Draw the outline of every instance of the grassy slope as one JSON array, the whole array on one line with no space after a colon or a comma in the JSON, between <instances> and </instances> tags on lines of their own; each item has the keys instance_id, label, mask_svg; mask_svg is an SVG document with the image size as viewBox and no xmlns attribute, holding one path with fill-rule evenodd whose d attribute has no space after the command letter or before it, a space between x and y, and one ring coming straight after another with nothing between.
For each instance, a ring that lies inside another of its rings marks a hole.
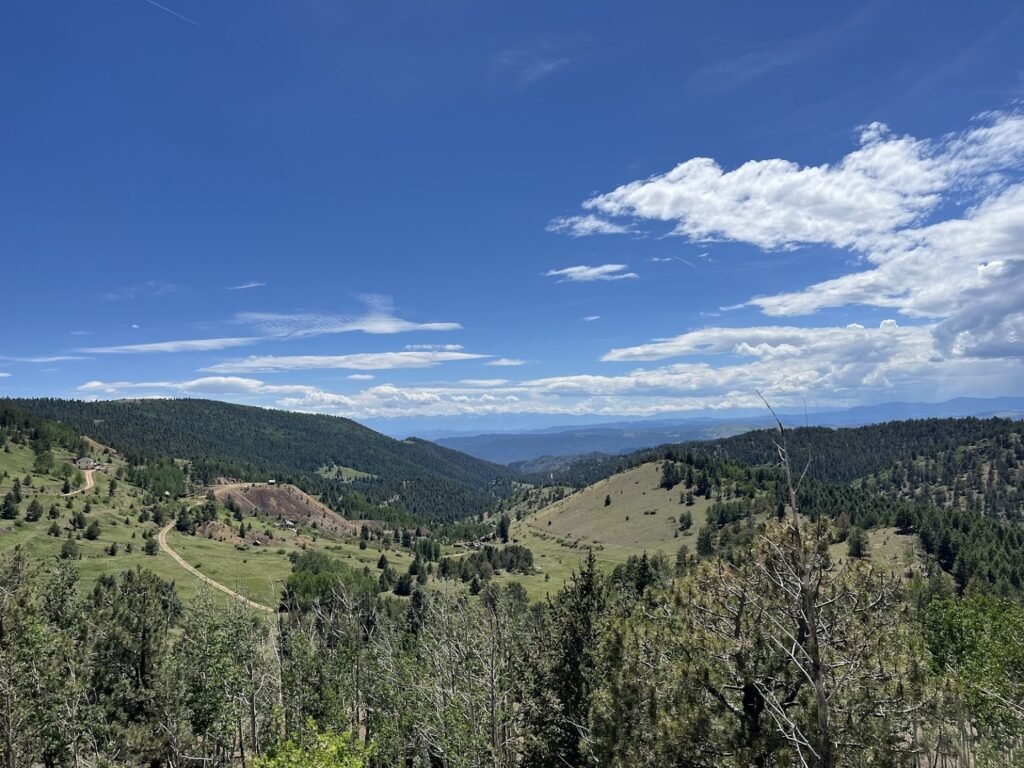
<instances>
[{"instance_id":1,"label":"grassy slope","mask_svg":"<svg viewBox=\"0 0 1024 768\"><path fill-rule=\"evenodd\" d=\"M512 538L530 548L539 573L535 575L503 575L498 581L516 580L523 584L533 599L557 591L586 554L588 548L593 548L598 561L609 568L626 561L632 553L662 551L672 558L684 542L692 549L696 532L704 523L708 501L699 498L690 508L679 504L680 486L670 492L660 488L660 463L648 463L600 481L515 522L512 527ZM687 532L678 532L678 515L687 509L693 517L693 525ZM611 496L611 505L605 506L605 496Z\"/></svg>"},{"instance_id":2,"label":"grassy slope","mask_svg":"<svg viewBox=\"0 0 1024 768\"><path fill-rule=\"evenodd\" d=\"M137 519L142 500L142 491L121 481L113 497L109 496L111 474L98 470L94 473L95 489L71 496L72 508L66 508L67 498L60 493L62 481L52 476L32 475L32 488L23 488L19 520L0 520L0 551L9 551L20 545L32 559L46 560L58 557L70 526L71 516L89 503L93 509L87 517L100 523L101 533L97 540L77 539L82 557L77 563L82 591L88 591L98 577L141 566L176 584L183 599L190 599L203 584L162 552L154 556L143 554L143 530L156 528L152 522L140 523ZM260 602L273 604L280 593L280 584L291 570L287 555L298 547L298 536L274 529L275 540L273 546L240 550L230 543L218 543L199 536L186 536L173 531L168 538L169 544L189 562L211 577ZM5 470L9 476L0 481L0 496L9 492L15 477L22 479L31 471L33 455L28 447L10 445L11 453L0 452L0 476ZM44 509L43 519L32 523L24 521L24 511L32 498L38 498ZM46 513L54 502L60 511L61 537L48 536L51 521ZM112 542L118 542L119 552L112 557L106 551ZM256 518L247 517L246 526L263 526ZM58 454L58 460L69 460L68 454ZM135 552L125 552L130 542Z\"/></svg>"},{"instance_id":3,"label":"grassy slope","mask_svg":"<svg viewBox=\"0 0 1024 768\"><path fill-rule=\"evenodd\" d=\"M525 515L512 525L512 538L533 550L538 573L530 575L500 575L496 582L519 581L534 600L558 590L591 547L601 564L609 569L642 551L663 551L672 558L683 543L693 549L696 532L704 523L708 502L701 498L691 508L679 504L679 487L670 492L660 488L660 463L649 463L611 477ZM155 556L142 555L142 531L154 525L136 521L143 493L122 481L112 499L108 494L111 475L97 470L94 490L72 496L73 509L67 509L58 478L34 475L32 487L24 489L20 521L0 521L0 551L20 545L35 559L57 558L73 512L91 503L90 519L99 520L103 531L97 541L78 540L83 557L79 562L82 590L88 590L97 577L142 565L176 584L183 599L189 600L204 585L162 552ZM398 573L406 571L412 559L407 552L394 549L383 550L377 541L361 551L356 540L305 536L275 528L270 522L246 516L246 526L271 531L274 539L268 546L240 548L230 541L221 542L171 531L167 542L187 561L209 577L258 602L273 606L291 569L288 555L303 546L322 549L354 568L368 567L373 576L382 550ZM869 533L874 561L902 563L913 538L897 536L893 530L881 529ZM0 482L0 496L9 490L14 479L30 473L33 456L27 447L12 445L10 454L0 451L0 475L6 470L10 476ZM24 510L32 497L38 497L44 509L44 519L32 524L23 520ZM51 522L45 513L54 502L61 512L62 538L46 535ZM689 509L694 521L689 531L676 533L678 514ZM432 588L463 589L462 584L431 581ZM846 557L845 543L832 547L837 560ZM114 540L119 544L120 552L112 557L104 551ZM464 555L468 550L444 547L444 555ZM124 552L129 541L136 552ZM604 506L605 496L611 496L611 505Z\"/></svg>"},{"instance_id":4,"label":"grassy slope","mask_svg":"<svg viewBox=\"0 0 1024 768\"><path fill-rule=\"evenodd\" d=\"M110 474L97 470L94 475L95 489L71 496L73 509L66 508L67 498L60 493L62 481L54 477L33 475L32 489L23 488L20 519L14 521L0 520L0 550L10 550L19 545L34 559L50 559L58 556L68 530L72 513L83 510L87 502L93 507L87 518L98 520L101 526L101 535L96 541L77 540L82 556L77 564L81 575L80 586L87 591L99 575L118 573L141 565L155 572L165 579L175 581L184 595L191 595L197 587L197 580L186 573L166 555L149 556L142 554L142 530L153 527L152 523L142 524L137 522L138 507L141 502L141 491L122 482L113 498L109 497ZM0 452L0 474L6 471L11 475L0 482L0 496L9 492L15 477L23 479L31 470L33 455L30 448L10 444L11 453ZM33 523L24 521L24 510L32 498L38 498L44 509L43 519ZM51 522L46 513L55 502L61 514L58 524L63 528L61 538L47 535ZM113 542L117 542L121 551L115 556L108 555L105 550ZM69 460L69 455L56 452L59 460ZM124 552L128 543L133 545L134 553Z\"/></svg>"},{"instance_id":5,"label":"grassy slope","mask_svg":"<svg viewBox=\"0 0 1024 768\"><path fill-rule=\"evenodd\" d=\"M709 502L700 497L691 508L679 504L680 485L670 492L660 488L661 462L651 462L612 476L524 517L512 525L512 538L533 550L537 575L501 575L498 582L514 580L523 584L531 598L538 599L558 590L592 547L598 562L610 570L634 553L661 551L673 558L683 543L694 551L696 533L705 523ZM916 559L916 537L898 535L893 528L880 528L868 532L871 561L889 567L901 566ZM692 528L676 535L678 514L689 509L693 519ZM841 562L847 558L846 543L832 545L833 558ZM612 499L609 506L603 505L607 495Z\"/></svg>"}]
</instances>

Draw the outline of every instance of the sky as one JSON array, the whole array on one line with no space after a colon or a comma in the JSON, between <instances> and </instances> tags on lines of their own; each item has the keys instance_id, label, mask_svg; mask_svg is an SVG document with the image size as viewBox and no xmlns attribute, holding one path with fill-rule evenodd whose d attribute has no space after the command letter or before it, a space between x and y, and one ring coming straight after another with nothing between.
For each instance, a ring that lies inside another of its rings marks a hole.
<instances>
[{"instance_id":1,"label":"sky","mask_svg":"<svg viewBox=\"0 0 1024 768\"><path fill-rule=\"evenodd\" d=\"M82 398L199 397L349 417L393 434L444 429L485 430L728 413L761 407L758 391L779 407L835 408L872 403L1024 394L1024 7L1019 2L729 3L629 2L401 2L133 0L11 0L0 28L0 264L0 395Z\"/></svg>"}]
</instances>

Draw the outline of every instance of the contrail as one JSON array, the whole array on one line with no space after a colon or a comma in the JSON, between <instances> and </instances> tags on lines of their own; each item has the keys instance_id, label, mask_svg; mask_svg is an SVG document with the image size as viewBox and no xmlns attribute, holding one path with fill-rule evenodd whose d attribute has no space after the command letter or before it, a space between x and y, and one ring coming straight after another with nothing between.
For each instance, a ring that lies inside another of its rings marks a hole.
<instances>
[{"instance_id":1,"label":"contrail","mask_svg":"<svg viewBox=\"0 0 1024 768\"><path fill-rule=\"evenodd\" d=\"M154 0L145 0L150 4L184 21L197 27L201 27L201 25L196 21L163 5L162 5Z\"/></svg>"}]
</instances>

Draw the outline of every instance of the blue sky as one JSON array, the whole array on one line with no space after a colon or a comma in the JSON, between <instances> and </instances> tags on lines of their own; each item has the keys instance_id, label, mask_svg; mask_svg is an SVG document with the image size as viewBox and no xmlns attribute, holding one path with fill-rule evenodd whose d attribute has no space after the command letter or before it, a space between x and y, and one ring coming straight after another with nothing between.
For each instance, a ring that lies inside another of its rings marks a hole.
<instances>
[{"instance_id":1,"label":"blue sky","mask_svg":"<svg viewBox=\"0 0 1024 768\"><path fill-rule=\"evenodd\" d=\"M0 253L5 285L0 333L0 395L81 397L193 396L344 415L392 432L446 428L517 428L613 418L673 417L754 407L758 388L779 404L830 407L887 401L1023 394L1024 298L1024 13L1018 3L697 3L259 2L13 0L0 30L4 120L0 121Z\"/></svg>"}]
</instances>

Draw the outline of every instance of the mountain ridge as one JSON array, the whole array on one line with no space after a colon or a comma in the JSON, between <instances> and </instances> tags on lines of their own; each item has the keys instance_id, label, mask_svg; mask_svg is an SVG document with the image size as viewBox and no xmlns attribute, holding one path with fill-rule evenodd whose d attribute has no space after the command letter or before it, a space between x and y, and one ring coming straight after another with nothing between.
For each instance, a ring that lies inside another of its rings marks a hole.
<instances>
[{"instance_id":1,"label":"mountain ridge","mask_svg":"<svg viewBox=\"0 0 1024 768\"><path fill-rule=\"evenodd\" d=\"M706 416L681 419L626 421L589 425L554 427L516 432L494 432L435 438L435 443L493 462L509 465L529 462L543 458L574 457L597 453L619 455L662 444L727 437L773 425L770 414L765 414L717 418ZM1024 397L1002 397L998 398L959 398L932 403L898 401L843 409L803 413L780 411L780 416L790 424L833 427L859 426L889 421L928 418L1009 416L1024 417Z\"/></svg>"}]
</instances>

